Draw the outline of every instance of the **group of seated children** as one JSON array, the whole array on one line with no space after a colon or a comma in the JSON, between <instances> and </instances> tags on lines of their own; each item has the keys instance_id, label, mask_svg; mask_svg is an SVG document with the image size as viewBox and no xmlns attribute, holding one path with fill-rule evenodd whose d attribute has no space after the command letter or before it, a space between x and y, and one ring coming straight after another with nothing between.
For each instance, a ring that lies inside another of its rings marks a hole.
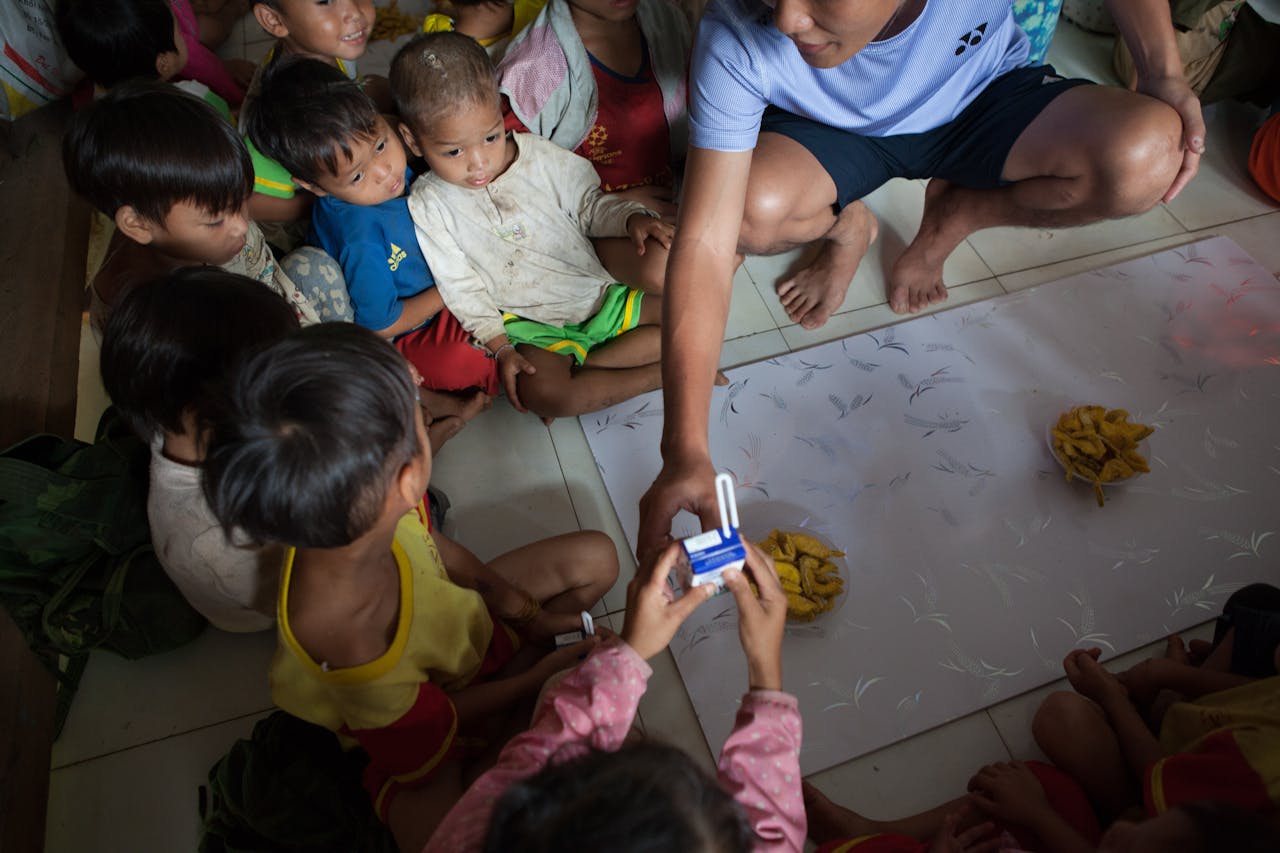
<instances>
[{"instance_id":1,"label":"group of seated children","mask_svg":"<svg viewBox=\"0 0 1280 853\"><path fill-rule=\"evenodd\" d=\"M1154 853L1158 851L1260 853L1280 848L1280 588L1256 583L1235 592L1225 604L1211 643L1194 640L1190 649L1176 635L1169 637L1166 652L1113 675L1099 664L1100 649L1073 649L1062 664L1073 691L1052 692L1038 707L1031 727L1035 741L1050 761L1002 762L984 767L969 780L968 794L911 817L874 821L831 801L812 785L804 785L809 834L821 853L923 853L927 851L1042 851L1046 853Z\"/></svg>"},{"instance_id":2,"label":"group of seated children","mask_svg":"<svg viewBox=\"0 0 1280 853\"><path fill-rule=\"evenodd\" d=\"M1262 692L1265 708L1173 705L1164 720L1232 720L1226 732L1158 741L1127 703L1157 681L1132 672L1113 679L1087 654L1072 653L1066 665L1080 696L1048 703L1036 735L1061 770L996 765L975 775L967 817L953 803L895 824L871 823L799 784L800 719L795 698L781 691L781 640L787 604L766 557L751 549L745 574L729 573L750 684L714 779L678 750L629 736L653 658L707 594L704 587L672 602L664 587L674 550L648 560L629 587L624 629L553 651L553 637L572 630L617 579L617 551L604 534L583 531L535 542L485 562L441 533L428 493L433 451L502 389L513 405L549 418L594 410L658 386L660 304L675 185L683 144L688 23L663 1L550 0L546 5L460 4L398 52L386 85L355 73L373 22L372 0L256 0L254 16L279 42L249 84L240 128L209 93L189 94L163 82L192 69L188 3L115 0L128 14L94 18L100 6L63 0L60 26L85 34L75 48L103 59L90 70L107 92L76 116L63 148L68 179L117 229L92 287L95 320L103 330L101 373L114 404L153 445L149 513L158 557L188 599L220 629L279 631L269 677L275 702L368 754L363 784L401 850L800 850L808 833L836 850L1094 849L1212 848L1203 833L1275 832L1195 802L1215 792L1194 778L1227 779L1237 802L1255 810L1276 801L1276 768L1247 760L1254 743L1275 744L1275 677L1235 689ZM1134 801L1133 775L1145 780L1150 820L1133 831L1057 819L1089 798L1105 821ZM277 260L262 227L310 208L309 245ZM1190 697L1236 684L1179 670L1167 679ZM500 68L471 36L502 39L513 34ZM1062 746L1075 738L1090 740L1089 756ZM1016 834L997 839L985 813ZM136 40L145 16L150 41Z\"/></svg>"},{"instance_id":3,"label":"group of seated children","mask_svg":"<svg viewBox=\"0 0 1280 853\"><path fill-rule=\"evenodd\" d=\"M251 5L259 24L278 39L248 85L236 130L244 133L249 159L231 139L234 115L214 93L195 91L219 115L203 114L168 85L128 82L129 77L173 78L180 57L161 39L147 75L122 59L146 28L175 27L180 10L146 5L108 27L98 14L65 0L59 14L66 32L96 30L94 51L70 40L107 92L81 116L66 154L73 185L115 223L116 233L94 282L95 318L100 325L123 290L150 275L192 263L210 263L258 277L294 303L304 326L322 320L352 320L394 341L419 372L438 447L501 388L515 407L550 417L587 413L659 386L661 293L670 238L675 164L683 152L688 21L664 0L603 9L556 0L545 7L497 5L516 39L501 73L465 29L422 34L400 50L393 64L393 92L381 78L361 78L356 70L375 17L371 0L314 3L301 0L259 0ZM194 173L184 181L227 187L216 193L178 195L171 211L129 203L147 185ZM276 226L309 211L308 246L275 260L266 237L289 243ZM81 162L111 154L119 189L107 196ZM542 72L561 77L550 97L536 92ZM248 162L252 192L230 186ZM590 160L525 131L530 126ZM426 167L415 181L407 153ZM433 16L426 30L450 30Z\"/></svg>"},{"instance_id":4,"label":"group of seated children","mask_svg":"<svg viewBox=\"0 0 1280 853\"><path fill-rule=\"evenodd\" d=\"M632 583L622 637L602 629L594 638L552 651L550 640L574 629L618 577L613 541L595 531L565 534L517 548L486 563L439 531L426 504L432 453L413 369L390 343L356 324L324 322L301 329L287 302L249 278L206 267L184 269L140 283L121 298L104 331L101 371L120 412L154 442L149 510L158 555L189 600L219 628L248 632L276 624L280 645L268 673L274 701L285 711L324 728L368 755L362 783L401 850L560 849L574 837L591 847L605 843L625 820L681 850L714 841L724 849L749 850L767 838L779 849L795 849L803 840L803 812L798 785L800 725L794 697L781 692L780 652L786 600L766 558L753 551L750 571L761 589L758 601L741 573L728 582L738 602L751 686L721 760L719 780L711 779L678 749L626 741L650 670L645 661L664 649L684 618L708 596L705 588L673 602L665 592L674 547ZM548 678L586 660L557 683Z\"/></svg>"}]
</instances>

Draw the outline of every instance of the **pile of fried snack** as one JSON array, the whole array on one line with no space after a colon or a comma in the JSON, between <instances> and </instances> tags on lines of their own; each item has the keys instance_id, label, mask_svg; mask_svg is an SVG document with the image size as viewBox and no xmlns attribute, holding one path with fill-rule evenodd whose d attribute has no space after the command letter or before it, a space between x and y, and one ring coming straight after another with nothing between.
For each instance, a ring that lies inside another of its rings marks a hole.
<instances>
[{"instance_id":1,"label":"pile of fried snack","mask_svg":"<svg viewBox=\"0 0 1280 853\"><path fill-rule=\"evenodd\" d=\"M1076 475L1093 483L1098 505L1103 506L1105 499L1102 484L1120 481L1150 470L1146 459L1138 450L1138 444L1154 431L1150 426L1129 422L1129 413L1122 409L1109 410L1101 406L1082 404L1061 415L1051 432L1052 451L1065 469L1068 482Z\"/></svg>"},{"instance_id":2,"label":"pile of fried snack","mask_svg":"<svg viewBox=\"0 0 1280 853\"><path fill-rule=\"evenodd\" d=\"M774 562L774 566L786 594L789 618L799 621L810 621L833 607L836 597L843 591L843 583L836 566L829 558L844 556L844 552L835 551L808 534L792 532L784 532L774 529L767 538L757 544Z\"/></svg>"}]
</instances>

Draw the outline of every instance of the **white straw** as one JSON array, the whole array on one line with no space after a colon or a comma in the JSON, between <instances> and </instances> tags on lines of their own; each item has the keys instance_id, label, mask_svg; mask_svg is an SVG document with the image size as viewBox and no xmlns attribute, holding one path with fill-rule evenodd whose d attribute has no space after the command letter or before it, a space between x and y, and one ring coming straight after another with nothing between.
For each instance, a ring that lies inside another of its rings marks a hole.
<instances>
[{"instance_id":1,"label":"white straw","mask_svg":"<svg viewBox=\"0 0 1280 853\"><path fill-rule=\"evenodd\" d=\"M740 526L732 477L724 472L716 475L715 486L720 511L722 535L727 538L731 534L731 529Z\"/></svg>"}]
</instances>

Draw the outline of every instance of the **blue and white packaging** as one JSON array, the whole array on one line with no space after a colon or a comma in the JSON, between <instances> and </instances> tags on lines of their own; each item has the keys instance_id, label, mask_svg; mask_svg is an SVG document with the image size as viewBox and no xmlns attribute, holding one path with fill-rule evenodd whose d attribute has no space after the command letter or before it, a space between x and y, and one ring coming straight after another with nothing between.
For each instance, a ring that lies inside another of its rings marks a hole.
<instances>
[{"instance_id":1,"label":"blue and white packaging","mask_svg":"<svg viewBox=\"0 0 1280 853\"><path fill-rule=\"evenodd\" d=\"M725 590L723 572L728 569L742 570L746 560L746 552L738 528L739 522L732 478L725 473L716 476L715 485L721 518L721 528L682 539L682 555L676 568L678 586L685 590L705 584L713 584L717 595Z\"/></svg>"}]
</instances>

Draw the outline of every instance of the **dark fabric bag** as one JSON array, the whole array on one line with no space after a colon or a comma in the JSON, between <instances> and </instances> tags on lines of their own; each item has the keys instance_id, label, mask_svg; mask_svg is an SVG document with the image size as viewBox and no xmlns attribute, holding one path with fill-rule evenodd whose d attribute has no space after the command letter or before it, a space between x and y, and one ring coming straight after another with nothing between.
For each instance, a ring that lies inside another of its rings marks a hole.
<instances>
[{"instance_id":1,"label":"dark fabric bag","mask_svg":"<svg viewBox=\"0 0 1280 853\"><path fill-rule=\"evenodd\" d=\"M357 853L397 853L393 837L377 817L360 780L366 758L360 749L343 751L333 733L278 710L256 723L250 740L240 739L210 771L208 788L202 790L203 829L199 853L329 853L336 850Z\"/></svg>"},{"instance_id":2,"label":"dark fabric bag","mask_svg":"<svg viewBox=\"0 0 1280 853\"><path fill-rule=\"evenodd\" d=\"M148 446L129 429L111 408L100 419L94 444L38 434L0 452L0 597L33 651L53 669L60 682L56 725L59 732L91 650L99 647L132 659L169 650L194 640L208 623L188 604L161 567L151 545L146 506L150 452Z\"/></svg>"}]
</instances>

